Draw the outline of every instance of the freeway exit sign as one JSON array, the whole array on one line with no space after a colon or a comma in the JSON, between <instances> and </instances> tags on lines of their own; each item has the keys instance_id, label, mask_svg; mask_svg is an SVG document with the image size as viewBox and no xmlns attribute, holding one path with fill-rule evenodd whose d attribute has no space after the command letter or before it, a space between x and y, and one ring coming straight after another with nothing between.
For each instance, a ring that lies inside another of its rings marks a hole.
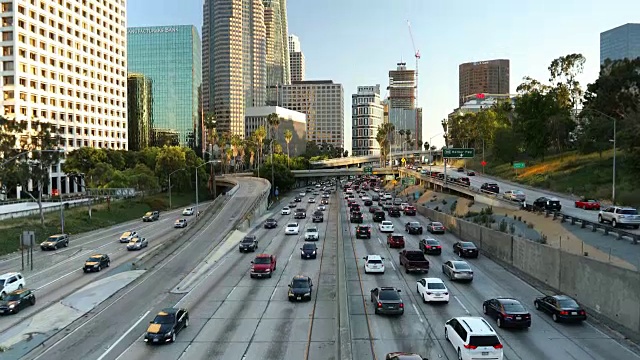
<instances>
[{"instance_id":1,"label":"freeway exit sign","mask_svg":"<svg viewBox=\"0 0 640 360\"><path fill-rule=\"evenodd\" d=\"M364 173L367 174L373 174L373 167L364 167L363 170Z\"/></svg>"},{"instance_id":2,"label":"freeway exit sign","mask_svg":"<svg viewBox=\"0 0 640 360\"><path fill-rule=\"evenodd\" d=\"M443 152L443 157L446 158L473 158L475 154L475 149L471 148L446 148L442 150Z\"/></svg>"},{"instance_id":3,"label":"freeway exit sign","mask_svg":"<svg viewBox=\"0 0 640 360\"><path fill-rule=\"evenodd\" d=\"M525 163L523 162L517 162L513 163L513 168L516 169L521 169L525 168Z\"/></svg>"},{"instance_id":4,"label":"freeway exit sign","mask_svg":"<svg viewBox=\"0 0 640 360\"><path fill-rule=\"evenodd\" d=\"M402 178L402 185L415 185L415 177L404 177L406 178Z\"/></svg>"}]
</instances>

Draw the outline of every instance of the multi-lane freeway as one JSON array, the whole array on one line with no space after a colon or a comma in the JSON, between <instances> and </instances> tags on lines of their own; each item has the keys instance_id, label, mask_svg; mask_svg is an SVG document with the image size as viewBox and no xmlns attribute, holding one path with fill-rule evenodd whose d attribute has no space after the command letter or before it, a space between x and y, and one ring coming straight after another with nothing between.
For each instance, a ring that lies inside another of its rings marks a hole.
<instances>
[{"instance_id":1,"label":"multi-lane freeway","mask_svg":"<svg viewBox=\"0 0 640 360\"><path fill-rule=\"evenodd\" d=\"M259 224L247 233L257 236L259 245L257 253L241 253L218 245L231 229L232 220L250 204L260 190L260 184L250 178L240 179L240 189L230 201L190 236L189 240L164 260L133 277L130 284L36 348L23 341L5 354L11 358L31 350L24 359L94 359L98 360L161 359L335 359L338 342L349 346L352 359L383 359L386 353L394 351L412 351L432 359L457 359L455 351L444 338L444 322L453 316L482 316L482 301L497 296L511 296L519 299L531 309L533 326L525 331L496 329L503 342L505 359L640 359L626 343L589 321L582 324L556 324L547 316L533 310L533 299L541 293L487 258L468 260L476 275L472 283L452 283L440 273L443 261L457 258L451 250L456 238L452 235L410 235L403 232L406 221L418 221L425 227L428 220L421 216L392 218L396 232L404 234L408 249L417 249L420 237L433 236L443 244L443 253L439 256L428 256L431 266L430 275L406 274L399 265L398 250L386 247L386 236L379 232L365 206L364 222L374 225L372 239L356 239L341 192L332 194L322 223L311 224L311 212L318 204L307 203L308 195L298 206L308 209L306 219L294 220L292 215L280 215L280 206L264 216L278 220L278 228L266 230ZM189 326L179 334L176 343L151 347L142 341L149 322L160 309L173 306L188 308L190 316ZM381 286L393 286L401 289L406 311L401 317L375 315L369 299L370 289ZM74 283L75 274L59 279L66 274L54 269L57 263L71 271L72 255L59 253L57 261L51 260L31 282L42 281L35 286L50 286L63 293L81 285ZM416 281L424 276L441 277L451 292L451 302L441 305L424 304L416 293ZM315 282L310 302L288 302L288 285L294 275L307 275ZM251 261L258 252L277 256L277 266L272 278L252 279L249 275ZM319 228L318 259L302 259L299 251L304 241L304 229L314 225ZM364 274L362 256L376 254L385 257L386 269L384 274ZM348 332L338 339L340 299L347 299ZM187 292L177 291L187 276L213 258L217 261L193 280ZM346 294L339 294L338 259L339 251L345 255ZM98 241L98 235L86 240L96 247L115 242L122 228L113 229L112 238ZM157 231L158 235L173 231L170 223L155 222L146 232ZM284 227L293 220L300 224L300 235L284 235ZM13 321L29 321L29 312L1 319L1 327ZM115 263L104 276L130 272L128 267ZM80 279L89 277L100 278L102 274L78 274ZM88 245L74 250L90 249Z\"/></svg>"},{"instance_id":2,"label":"multi-lane freeway","mask_svg":"<svg viewBox=\"0 0 640 360\"><path fill-rule=\"evenodd\" d=\"M497 264L481 255L478 259L465 259L474 270L474 280L470 283L453 283L440 272L443 262L458 258L452 250L456 237L450 234L440 235L409 235L403 230L407 221L419 221L426 230L428 220L421 216L403 216L399 218L386 218L393 222L396 232L404 235L407 249L417 249L420 238L433 237L443 244L443 255L427 257L430 262L430 271L428 275L406 274L399 264L399 250L386 247L386 234L379 232L377 224L373 226L372 240L356 239L351 223L350 241L345 240L345 252L349 258L347 262L348 287L354 359L383 359L386 353L399 350L416 352L431 359L457 359L457 354L444 337L444 323L454 316L483 316L482 305L484 300L501 296L515 297L528 306L532 315L532 327L528 330L504 330L494 326L502 340L506 359L559 359L640 359L640 357L589 322L582 324L570 324L554 323L549 316L533 310L533 299L541 293ZM369 290L383 286L400 287L406 311L400 318L374 314L374 307L369 301ZM439 277L445 282L451 296L449 304L424 304L416 292L416 281L422 277ZM364 274L364 255L376 254L385 257L385 274ZM365 223L372 223L371 214L365 211ZM495 321L487 318L491 324L495 326ZM343 215L343 222L348 217Z\"/></svg>"}]
</instances>

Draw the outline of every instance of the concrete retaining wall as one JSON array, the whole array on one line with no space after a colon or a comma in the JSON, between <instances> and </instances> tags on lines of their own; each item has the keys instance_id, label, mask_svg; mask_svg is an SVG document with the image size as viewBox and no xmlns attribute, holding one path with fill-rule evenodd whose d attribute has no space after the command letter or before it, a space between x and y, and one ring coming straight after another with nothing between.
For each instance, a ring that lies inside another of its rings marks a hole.
<instances>
[{"instance_id":1,"label":"concrete retaining wall","mask_svg":"<svg viewBox=\"0 0 640 360\"><path fill-rule=\"evenodd\" d=\"M442 213L417 205L418 213L435 221L439 221L446 225L448 229L463 240L475 242L483 254L552 288L557 292L572 296L588 309L590 314L614 327L623 334L636 340L640 339L640 285L640 272L622 268L590 258L565 252L559 249L527 239L516 237Z\"/></svg>"},{"instance_id":2,"label":"concrete retaining wall","mask_svg":"<svg viewBox=\"0 0 640 360\"><path fill-rule=\"evenodd\" d=\"M3 220L31 216L35 215L39 215L39 209L36 202L28 202L28 204L33 204L36 208L32 208L23 210L0 214L0 221ZM58 202L54 203L48 202L43 202L43 212L47 213L55 211L60 211L60 207L68 203L68 207L71 208L79 206L86 206L89 200L88 199L84 200L79 200L71 202L64 202L61 204Z\"/></svg>"}]
</instances>

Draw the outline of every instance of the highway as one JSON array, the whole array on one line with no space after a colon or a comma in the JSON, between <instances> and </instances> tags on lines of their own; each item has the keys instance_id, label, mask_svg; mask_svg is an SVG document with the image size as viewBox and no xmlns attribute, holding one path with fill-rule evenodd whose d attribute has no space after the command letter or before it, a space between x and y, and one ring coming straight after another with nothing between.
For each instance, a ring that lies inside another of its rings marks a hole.
<instances>
[{"instance_id":1,"label":"highway","mask_svg":"<svg viewBox=\"0 0 640 360\"><path fill-rule=\"evenodd\" d=\"M426 232L427 219L421 216L403 216L399 218L390 218L397 233L404 234L408 249L418 249L419 238L432 237L440 240L444 250L441 256L428 256L431 270L428 275L418 274L406 274L399 264L399 249L389 249L386 245L386 235L379 232L377 225L372 222L371 215L365 207L365 223L374 224L371 240L354 238L355 224L347 224L346 203L340 212L344 227L349 227L351 238L344 240L347 263L347 273L353 359L384 359L385 354L394 351L409 351L418 353L430 359L456 359L457 355L453 348L444 338L444 323L454 316L482 316L482 304L484 300L499 296L511 296L520 300L532 313L532 327L528 330L506 330L498 328L494 319L486 318L498 333L504 345L505 359L541 360L590 359L606 360L623 359L640 359L638 355L616 341L608 334L587 321L583 324L570 324L554 323L548 315L536 311L533 307L533 299L541 293L497 264L481 255L478 259L467 259L474 272L474 280L470 283L453 283L443 276L440 268L445 260L458 259L451 249L457 239L451 234L431 235ZM400 318L375 314L369 296L370 290L380 286L392 286L401 288L406 312ZM449 304L423 304L416 291L416 282L419 278L431 276L443 279L450 292L451 298ZM377 254L385 257L385 274L364 274L364 255ZM419 221L425 229L425 235L409 235L403 230L407 221Z\"/></svg>"},{"instance_id":2,"label":"highway","mask_svg":"<svg viewBox=\"0 0 640 360\"><path fill-rule=\"evenodd\" d=\"M304 227L311 225L311 211L317 204L299 203L298 208L307 207L307 219L299 220L300 235L283 235L286 222L293 221L293 215L280 215L280 207L274 210L272 217L279 221L276 229L265 229L261 226L251 232L259 239L259 250L255 253L239 253L236 246L204 281L179 301L179 306L186 307L190 310L190 326L179 335L176 343L169 346L148 346L140 338L146 327L145 321L136 328L126 342L127 348L112 352L119 360L148 359L226 359L234 360L247 359L333 359L335 336L335 289L337 213L334 196L325 214L330 220L314 224L320 229L319 254L317 259L301 259L299 249L304 242ZM287 301L288 285L294 275L309 275L314 283L311 301L294 303ZM272 278L254 279L249 277L250 262L258 252L277 256L277 268Z\"/></svg>"},{"instance_id":3,"label":"highway","mask_svg":"<svg viewBox=\"0 0 640 360\"><path fill-rule=\"evenodd\" d=\"M146 305L129 297L149 285L154 289L165 289L161 285L169 279L188 273L199 260L211 243L216 234L223 236L237 212L244 213L256 200L261 191L265 191L264 182L253 179L239 179L239 192L230 200L220 197L212 211L204 210L211 204L203 204L202 221L188 226L184 236L189 237L197 230L193 240L203 239L188 244L184 249L193 249L193 254L179 249L168 257L173 261L174 268L163 264L155 268L135 270L131 263L160 246L170 249L175 242L166 242L182 231L173 227L173 221L180 216L182 209L162 214L160 220L152 223L136 222L98 231L86 236L71 239L71 243L68 249L39 254L41 267L32 274L27 274L27 287L35 288L38 301L35 307L24 309L20 314L1 319L2 329L11 328L0 335L0 343L11 349L5 353L8 359L18 358L25 353L31 351L25 358L55 359L60 358L91 358L94 352L103 352L105 343L110 341L109 335L118 338L122 320L126 322L126 317L113 316L112 311L119 311L118 306L135 304ZM117 240L122 232L134 228L150 240L148 249L127 252ZM84 274L80 269L88 255L97 252L107 252L112 260L111 267L98 273ZM177 256L186 253L191 257L191 262ZM7 259L2 267L20 259ZM218 228L212 226L211 217L217 220ZM148 256L147 262L156 261L156 256ZM154 303L153 299L147 298L147 307ZM134 284L131 288L121 289L130 283ZM16 339L27 339L17 343ZM112 317L104 320L104 315ZM88 283L88 287L80 288Z\"/></svg>"},{"instance_id":4,"label":"highway","mask_svg":"<svg viewBox=\"0 0 640 360\"><path fill-rule=\"evenodd\" d=\"M568 195L564 195L547 192L529 187L519 185L514 183L510 183L482 176L481 172L475 172L476 176L469 176L471 187L479 190L483 183L489 182L498 184L500 189L501 194L509 190L521 190L526 196L526 202L531 203L540 197L557 198L560 202L562 206L561 212L568 215L573 216L594 222L598 221L598 211L580 209L575 207L575 199ZM466 176L466 173L458 173L456 168L447 167L447 174L456 177ZM442 166L431 166L432 170L442 172L445 170ZM640 234L640 230L635 230L631 228L624 229L633 233ZM420 175L414 171L413 173L417 176ZM426 169L430 168L427 164Z\"/></svg>"}]
</instances>

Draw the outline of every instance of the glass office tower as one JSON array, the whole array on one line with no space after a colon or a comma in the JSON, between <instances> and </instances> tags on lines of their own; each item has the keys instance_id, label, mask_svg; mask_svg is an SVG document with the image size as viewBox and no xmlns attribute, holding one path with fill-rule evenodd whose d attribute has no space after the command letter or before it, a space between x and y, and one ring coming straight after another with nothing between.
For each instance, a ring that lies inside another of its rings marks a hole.
<instances>
[{"instance_id":1,"label":"glass office tower","mask_svg":"<svg viewBox=\"0 0 640 360\"><path fill-rule=\"evenodd\" d=\"M605 31L600 34L600 63L603 64L606 59L614 60L629 59L635 59L640 56L640 24L634 23L630 23Z\"/></svg>"},{"instance_id":2,"label":"glass office tower","mask_svg":"<svg viewBox=\"0 0 640 360\"><path fill-rule=\"evenodd\" d=\"M174 131L178 133L180 145L195 148L199 143L201 116L199 109L199 88L202 82L201 49L201 41L196 28L191 25L173 25L156 27L136 27L128 28L127 59L129 73L138 73L151 80L153 87L153 128L165 131Z\"/></svg>"}]
</instances>

